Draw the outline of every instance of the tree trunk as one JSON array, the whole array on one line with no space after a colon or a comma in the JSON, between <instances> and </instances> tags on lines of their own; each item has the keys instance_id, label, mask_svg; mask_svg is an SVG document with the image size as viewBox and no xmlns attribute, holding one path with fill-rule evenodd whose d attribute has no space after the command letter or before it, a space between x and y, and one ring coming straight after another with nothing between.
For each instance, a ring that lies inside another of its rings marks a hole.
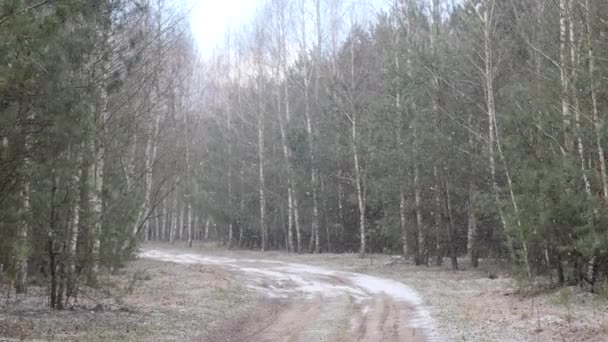
<instances>
[{"instance_id":1,"label":"tree trunk","mask_svg":"<svg viewBox=\"0 0 608 342\"><path fill-rule=\"evenodd\" d=\"M100 253L103 216L103 199L105 155L105 137L106 123L108 116L109 97L107 91L107 81L109 78L108 61L102 62L102 74L103 80L99 86L100 102L94 112L96 115L92 132L94 132L91 141L91 148L93 152L93 161L90 166L89 175L89 179L93 185L89 190L89 195L90 209L92 209L91 235L92 241L91 258L92 262L91 269L90 280L95 282L95 277L99 269ZM104 38L104 47L107 40L106 34L102 32L101 34Z\"/></svg>"},{"instance_id":2,"label":"tree trunk","mask_svg":"<svg viewBox=\"0 0 608 342\"><path fill-rule=\"evenodd\" d=\"M297 197L296 197L294 193L293 200L293 204L294 208L293 214L294 212L294 225L296 233L297 252L300 253L302 252L301 239L302 241L301 234L301 229L299 221L299 209Z\"/></svg>"},{"instance_id":3,"label":"tree trunk","mask_svg":"<svg viewBox=\"0 0 608 342\"><path fill-rule=\"evenodd\" d=\"M434 226L435 234L435 242L436 264L438 266L442 265L445 250L442 247L442 226L445 226L444 217L444 207L445 203L442 203L442 186L440 177L438 171L437 166L433 166L433 173L435 180L435 189L434 193L435 197L435 228Z\"/></svg>"},{"instance_id":4,"label":"tree trunk","mask_svg":"<svg viewBox=\"0 0 608 342\"><path fill-rule=\"evenodd\" d=\"M169 231L169 242L172 244L176 243L175 242L175 238L177 227L177 221L178 209L177 198L176 189L174 189L172 195L172 202L171 221Z\"/></svg>"},{"instance_id":5,"label":"tree trunk","mask_svg":"<svg viewBox=\"0 0 608 342\"><path fill-rule=\"evenodd\" d=\"M571 106L569 96L569 77L567 71L568 69L566 53L567 35L568 35L567 22L568 0L559 0L560 24L560 47L559 51L560 67L561 97L562 114L563 118L564 134L564 144L567 151L572 151L572 142L570 134L570 120L570 110Z\"/></svg>"},{"instance_id":6,"label":"tree trunk","mask_svg":"<svg viewBox=\"0 0 608 342\"><path fill-rule=\"evenodd\" d=\"M149 217L151 208L150 208L152 200L152 187L153 163L156 158L157 143L156 143L160 127L160 115L159 111L156 111L154 125L152 133L148 138L146 145L144 159L144 199L138 210L137 218L132 227L130 239L126 240L123 246L123 251L130 247L135 246L137 242L139 233L142 227L145 233L145 236L149 236L150 230L150 226Z\"/></svg>"},{"instance_id":7,"label":"tree trunk","mask_svg":"<svg viewBox=\"0 0 608 342\"><path fill-rule=\"evenodd\" d=\"M227 122L228 130L227 153L227 179L228 213L228 247L232 249L233 243L233 220L232 195L232 131L232 115L230 105L230 97L228 93L228 97L226 102Z\"/></svg>"},{"instance_id":8,"label":"tree trunk","mask_svg":"<svg viewBox=\"0 0 608 342\"><path fill-rule=\"evenodd\" d=\"M344 242L344 220L343 197L344 197L341 179L342 175L342 170L338 168L338 183L337 187L338 193L338 213L337 222L340 241Z\"/></svg>"},{"instance_id":9,"label":"tree trunk","mask_svg":"<svg viewBox=\"0 0 608 342\"><path fill-rule=\"evenodd\" d=\"M289 183L288 186L288 217L287 238L288 248L290 252L294 252L295 250L293 238L293 217L294 207L293 202L291 185ZM299 251L299 247L297 251L298 253Z\"/></svg>"},{"instance_id":10,"label":"tree trunk","mask_svg":"<svg viewBox=\"0 0 608 342\"><path fill-rule=\"evenodd\" d=\"M475 206L475 193L474 186L471 180L469 187L469 199L467 213L468 211L467 237L467 252L470 259L472 267L478 267L478 254L476 249L477 228L477 224L474 206Z\"/></svg>"},{"instance_id":11,"label":"tree trunk","mask_svg":"<svg viewBox=\"0 0 608 342\"><path fill-rule=\"evenodd\" d=\"M161 214L160 212L161 218L161 222L159 235L158 240L163 241L167 240L167 225L168 221L167 216L168 215L167 210L167 201L163 200L161 208Z\"/></svg>"},{"instance_id":12,"label":"tree trunk","mask_svg":"<svg viewBox=\"0 0 608 342\"><path fill-rule=\"evenodd\" d=\"M204 239L206 242L209 238L209 230L210 220L210 216L208 215L206 219L204 230Z\"/></svg>"},{"instance_id":13,"label":"tree trunk","mask_svg":"<svg viewBox=\"0 0 608 342\"><path fill-rule=\"evenodd\" d=\"M261 247L262 251L266 251L267 247L267 229L265 220L266 208L265 186L264 163L265 158L264 143L264 126L262 108L262 93L258 94L259 102L257 126L258 130L258 159L259 193L259 209L260 219L261 243ZM260 87L261 85L261 79L260 81Z\"/></svg>"},{"instance_id":14,"label":"tree trunk","mask_svg":"<svg viewBox=\"0 0 608 342\"><path fill-rule=\"evenodd\" d=\"M444 192L444 208L446 223L445 225L447 233L447 251L449 256L451 260L452 270L458 270L457 252L453 234L454 233L453 228L451 202L449 186L449 183L447 179L445 179L443 188Z\"/></svg>"},{"instance_id":15,"label":"tree trunk","mask_svg":"<svg viewBox=\"0 0 608 342\"><path fill-rule=\"evenodd\" d=\"M315 154L315 143L314 145L315 136L310 108L306 108L306 124L308 139L309 158L311 177L311 187L313 206L312 225L312 229L316 232L315 237L315 252L319 254L320 250L319 216L318 201L318 187L319 183L318 174L319 174L316 163ZM315 83L314 87L315 107L317 113L320 113L320 101L319 97L320 79L320 56L322 49L322 36L321 9L320 0L315 0L316 23L317 43L316 52L313 60L315 71ZM329 240L329 233L327 237Z\"/></svg>"},{"instance_id":16,"label":"tree trunk","mask_svg":"<svg viewBox=\"0 0 608 342\"><path fill-rule=\"evenodd\" d=\"M186 221L187 227L187 231L188 247L192 248L193 242L193 225L192 210L192 206L190 202L189 202L187 206L187 212L188 210L187 217L187 223Z\"/></svg>"},{"instance_id":17,"label":"tree trunk","mask_svg":"<svg viewBox=\"0 0 608 342\"><path fill-rule=\"evenodd\" d=\"M602 194L604 201L608 201L608 179L606 169L606 162L604 152L602 145L602 136L603 118L600 116L598 100L598 85L596 77L595 59L594 48L592 38L591 11L591 4L589 0L586 0L586 30L588 53L588 65L590 88L592 111L592 120L595 136L595 141L598 157L598 163L600 170L602 189Z\"/></svg>"},{"instance_id":18,"label":"tree trunk","mask_svg":"<svg viewBox=\"0 0 608 342\"><path fill-rule=\"evenodd\" d=\"M81 201L80 192L73 199L69 225L70 231L67 246L67 263L68 263L66 279L67 283L66 293L66 297L72 297L76 295L76 265L77 257L76 252L79 235L80 221L80 205ZM82 171L83 169L81 152L78 149L75 153L75 158L77 162L77 171L72 174L71 187L73 189L80 189L84 186L82 183Z\"/></svg>"},{"instance_id":19,"label":"tree trunk","mask_svg":"<svg viewBox=\"0 0 608 342\"><path fill-rule=\"evenodd\" d=\"M507 230L507 223L501 206L500 197L500 191L496 177L495 148L498 148L499 155L505 167L505 173L510 193L511 200L518 227L518 233L521 239L525 267L528 278L531 278L531 271L528 259L528 251L527 244L523 235L522 226L519 216L519 212L513 189L512 182L501 146L498 134L498 127L496 119L496 111L494 97L494 75L493 56L491 46L491 29L493 26L493 15L492 10L488 9L484 12L483 20L484 28L484 62L485 66L484 77L486 92L486 101L489 127L488 136L489 160L494 195L501 221L507 237L513 260L517 260L514 250L513 243Z\"/></svg>"},{"instance_id":20,"label":"tree trunk","mask_svg":"<svg viewBox=\"0 0 608 342\"><path fill-rule=\"evenodd\" d=\"M198 214L194 214L193 229L192 227L194 234L193 239L198 240L196 241L200 240L200 236L199 221L199 216Z\"/></svg>"},{"instance_id":21,"label":"tree trunk","mask_svg":"<svg viewBox=\"0 0 608 342\"><path fill-rule=\"evenodd\" d=\"M594 49L592 37L591 12L590 0L585 0L586 10L586 31L588 54L588 67L591 97L592 111L592 120L595 136L595 143L597 150L600 175L602 190L602 195L604 202L608 202L608 180L606 170L606 162L604 152L602 145L602 134L603 120L600 116L599 110L597 90L598 86L596 79L595 60ZM588 276L589 281L593 286L597 273L597 257L595 254L590 260L588 267Z\"/></svg>"},{"instance_id":22,"label":"tree trunk","mask_svg":"<svg viewBox=\"0 0 608 342\"><path fill-rule=\"evenodd\" d=\"M426 250L424 232L424 227L422 215L421 193L421 189L419 173L419 164L417 159L418 147L417 122L414 122L414 141L413 145L414 151L413 165L414 173L413 177L414 185L414 197L415 203L417 236L416 251L416 265L427 264L426 255L427 255Z\"/></svg>"},{"instance_id":23,"label":"tree trunk","mask_svg":"<svg viewBox=\"0 0 608 342\"><path fill-rule=\"evenodd\" d=\"M23 183L21 184L20 195L20 203L17 236L15 241L16 269L16 277L15 288L17 294L27 293L28 261L28 238L30 227L31 208L30 195L31 152L32 138L28 132L25 132L26 128L21 127L24 135L24 152L22 170ZM30 114L27 121L34 120L34 115Z\"/></svg>"},{"instance_id":24,"label":"tree trunk","mask_svg":"<svg viewBox=\"0 0 608 342\"><path fill-rule=\"evenodd\" d=\"M361 257L365 256L366 250L366 237L365 214L365 204L362 186L362 177L360 169L359 161L359 157L357 147L357 128L355 119L354 114L352 118L351 129L351 144L353 156L355 179L355 183L359 213L360 246L359 255Z\"/></svg>"},{"instance_id":25,"label":"tree trunk","mask_svg":"<svg viewBox=\"0 0 608 342\"><path fill-rule=\"evenodd\" d=\"M311 242L314 242L314 252L319 253L320 245L318 223L317 174L314 158L313 143L314 136L313 135L310 105L309 86L308 76L309 72L307 67L304 67L304 91L305 111L306 129L308 138L307 140L309 152L309 163L311 178L311 187L313 208L311 224Z\"/></svg>"}]
</instances>

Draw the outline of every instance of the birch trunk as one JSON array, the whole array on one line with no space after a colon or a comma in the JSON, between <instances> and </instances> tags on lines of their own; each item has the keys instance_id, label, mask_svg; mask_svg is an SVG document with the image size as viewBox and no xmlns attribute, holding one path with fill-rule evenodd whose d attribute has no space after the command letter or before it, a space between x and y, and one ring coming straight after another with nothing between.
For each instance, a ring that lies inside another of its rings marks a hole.
<instances>
[{"instance_id":1,"label":"birch trunk","mask_svg":"<svg viewBox=\"0 0 608 342\"><path fill-rule=\"evenodd\" d=\"M287 245L288 251L293 252L294 250L293 233L294 217L294 207L293 198L295 194L293 175L293 169L292 171L290 152L287 139L286 131L290 125L291 117L290 119L289 73L287 60L288 56L287 52L285 6L285 1L280 0L275 2L278 22L278 41L280 65L277 72L283 75L277 75L277 79L283 79L282 88L278 86L276 95L277 99L277 116L279 124L283 156L286 170L287 186L287 212L288 216L287 225ZM281 113L281 100L283 100L284 114ZM283 99L281 99L281 91L283 94Z\"/></svg>"},{"instance_id":2,"label":"birch trunk","mask_svg":"<svg viewBox=\"0 0 608 342\"><path fill-rule=\"evenodd\" d=\"M166 201L163 201L161 209L161 218L162 224L161 224L159 236L159 240L164 241L167 239L167 214L168 216L167 209L166 210L167 205Z\"/></svg>"},{"instance_id":3,"label":"birch trunk","mask_svg":"<svg viewBox=\"0 0 608 342\"><path fill-rule=\"evenodd\" d=\"M311 180L311 188L313 209L311 225L311 229L314 233L315 238L314 245L314 252L319 254L320 250L319 215L318 202L318 172L315 157L314 142L315 136L313 128L312 117L309 102L308 81L308 77L305 77L305 99L306 103L305 107L306 127L307 132ZM318 112L320 106L319 97L320 75L320 60L319 55L321 51L322 38L321 19L320 0L315 0L317 47L313 60L315 71L315 82L314 89L315 105Z\"/></svg>"},{"instance_id":4,"label":"birch trunk","mask_svg":"<svg viewBox=\"0 0 608 342\"><path fill-rule=\"evenodd\" d=\"M130 246L132 247L136 245L142 226L146 237L149 236L150 230L150 224L149 217L151 208L152 196L153 163L156 159L157 147L157 142L160 126L160 111L156 111L155 116L153 130L146 143L144 159L144 199L138 210L137 219L131 230L130 240L125 241L123 248L124 251Z\"/></svg>"},{"instance_id":5,"label":"birch trunk","mask_svg":"<svg viewBox=\"0 0 608 342\"><path fill-rule=\"evenodd\" d=\"M207 216L204 229L204 239L206 242L209 238L209 230L210 220L210 216Z\"/></svg>"},{"instance_id":6,"label":"birch trunk","mask_svg":"<svg viewBox=\"0 0 608 342\"><path fill-rule=\"evenodd\" d=\"M580 104L577 87L578 79L579 60L577 50L576 52L575 22L573 16L573 0L568 0L568 17L570 57L571 72L570 79L570 87L571 101L573 106L572 110L574 115L576 144L585 191L587 196L591 197L591 185L587 175L584 148L581 135L580 118Z\"/></svg>"},{"instance_id":7,"label":"birch trunk","mask_svg":"<svg viewBox=\"0 0 608 342\"><path fill-rule=\"evenodd\" d=\"M478 267L478 262L476 248L476 244L477 224L475 212L474 207L475 203L474 200L475 196L475 192L474 187L471 180L469 187L469 200L468 207L467 240L467 253L473 267Z\"/></svg>"},{"instance_id":8,"label":"birch trunk","mask_svg":"<svg viewBox=\"0 0 608 342\"><path fill-rule=\"evenodd\" d=\"M337 188L338 186L338 213L337 222L340 239L342 241L344 241L344 220L343 197L344 197L341 179L342 175L342 171L340 168L338 171L338 179L339 177Z\"/></svg>"},{"instance_id":9,"label":"birch trunk","mask_svg":"<svg viewBox=\"0 0 608 342\"><path fill-rule=\"evenodd\" d=\"M589 0L585 0L586 10L586 33L588 53L588 68L589 76L592 111L592 119L595 135L595 141L598 157L602 187L602 194L604 201L608 201L608 179L606 169L606 162L604 152L602 145L602 134L603 120L599 112L598 96L597 92L598 88L598 84L596 79L595 58L592 36L591 15L591 5Z\"/></svg>"},{"instance_id":10,"label":"birch trunk","mask_svg":"<svg viewBox=\"0 0 608 342\"><path fill-rule=\"evenodd\" d=\"M431 108L433 115L436 131L440 127L439 116L439 101L440 91L439 80L437 74L436 65L438 57L436 43L439 33L439 26L440 20L438 0L431 0L431 23L430 46L433 61L431 79L432 90L431 99ZM447 245L442 249L441 229L441 224L449 232L451 223L447 221L444 223L441 216L441 196L440 192L442 180L438 172L438 168L442 168L441 162L437 163L433 166L436 185L437 209L438 219L435 226L437 261L438 265L442 264L444 252L449 252L451 242L448 235ZM445 215L449 217L449 212L445 208Z\"/></svg>"},{"instance_id":11,"label":"birch trunk","mask_svg":"<svg viewBox=\"0 0 608 342\"><path fill-rule=\"evenodd\" d=\"M294 209L293 207L294 221L294 225L296 233L296 240L298 251L298 253L301 253L302 249L301 242L302 242L301 233L301 228L299 222L299 209L297 197L296 197L294 193L293 199L293 203Z\"/></svg>"},{"instance_id":12,"label":"birch trunk","mask_svg":"<svg viewBox=\"0 0 608 342\"><path fill-rule=\"evenodd\" d=\"M261 76L260 74L258 101L257 127L258 133L257 139L258 147L258 157L259 195L260 224L261 238L261 247L262 251L265 251L267 247L267 229L265 221L266 208L264 163L265 159L264 142L264 125L263 118L262 91L261 93L262 83Z\"/></svg>"},{"instance_id":13,"label":"birch trunk","mask_svg":"<svg viewBox=\"0 0 608 342\"><path fill-rule=\"evenodd\" d=\"M351 132L350 136L355 181L355 185L357 197L357 201L359 212L359 224L360 244L359 255L362 259L366 252L366 236L365 213L365 202L363 190L362 177L357 142L358 138L357 131L357 113L355 112L356 108L354 105L355 99L351 98L350 100L352 108L350 115L346 115L351 125ZM350 46L350 96L352 97L356 87L355 78L355 60L354 41L351 39Z\"/></svg>"},{"instance_id":14,"label":"birch trunk","mask_svg":"<svg viewBox=\"0 0 608 342\"><path fill-rule=\"evenodd\" d=\"M265 111L264 102L264 78L265 74L264 69L264 53L262 50L266 36L261 22L256 25L255 42L257 47L255 53L255 64L257 68L256 74L257 90L257 140L258 174L259 216L261 239L261 250L266 252L267 246L266 206L265 181L265 146L264 142L265 134L264 111Z\"/></svg>"},{"instance_id":15,"label":"birch trunk","mask_svg":"<svg viewBox=\"0 0 608 342\"><path fill-rule=\"evenodd\" d=\"M602 137L603 119L600 117L597 91L598 85L596 80L595 59L591 19L591 5L589 0L585 0L586 11L585 18L586 35L588 54L588 67L592 109L592 120L595 136L595 143L598 156L598 160L602 190L602 195L604 202L608 202L608 180L606 170L606 162L604 152L602 145ZM589 260L587 274L587 278L593 287L597 272L597 256L595 255Z\"/></svg>"},{"instance_id":16,"label":"birch trunk","mask_svg":"<svg viewBox=\"0 0 608 342\"><path fill-rule=\"evenodd\" d=\"M293 202L291 185L289 183L288 185L288 219L287 236L287 240L288 248L290 252L294 252L295 250L293 238L293 215L294 209Z\"/></svg>"},{"instance_id":17,"label":"birch trunk","mask_svg":"<svg viewBox=\"0 0 608 342\"><path fill-rule=\"evenodd\" d=\"M185 195L186 207L183 215L182 222L183 230L182 234L182 238L186 235L185 237L188 242L188 247L192 247L192 233L191 229L192 217L192 175L190 145L191 145L190 136L190 129L187 115L184 115L184 124L185 128L184 137L185 153L186 175L186 184ZM187 214L185 212L187 209Z\"/></svg>"},{"instance_id":18,"label":"birch trunk","mask_svg":"<svg viewBox=\"0 0 608 342\"><path fill-rule=\"evenodd\" d=\"M509 235L507 222L501 207L500 198L500 190L496 178L495 148L498 148L499 155L505 167L505 174L517 223L518 232L522 245L524 263L528 278L532 277L528 257L528 250L519 216L519 212L507 163L502 150L498 133L498 127L496 119L496 110L494 98L494 74L493 57L491 45L491 30L493 23L494 0L491 0L491 7L485 9L482 20L484 27L484 58L485 70L484 77L486 92L486 101L489 127L488 136L490 167L494 194L501 221L507 237L512 256L516 260L514 251L513 242Z\"/></svg>"},{"instance_id":19,"label":"birch trunk","mask_svg":"<svg viewBox=\"0 0 608 342\"><path fill-rule=\"evenodd\" d=\"M230 97L229 94L226 102L227 120L228 131L227 154L227 179L228 213L228 247L232 249L233 243L233 221L232 194L232 128L232 115L230 105Z\"/></svg>"},{"instance_id":20,"label":"birch trunk","mask_svg":"<svg viewBox=\"0 0 608 342\"><path fill-rule=\"evenodd\" d=\"M186 210L183 205L180 205L178 220L179 220L178 229L179 234L177 238L181 241L183 241L185 237L184 227L185 229L185 222Z\"/></svg>"},{"instance_id":21,"label":"birch trunk","mask_svg":"<svg viewBox=\"0 0 608 342\"><path fill-rule=\"evenodd\" d=\"M467 253L473 267L478 267L478 257L476 249L477 229L477 222L475 212L475 188L474 181L470 179L469 184L468 204L467 213L468 217L467 230ZM469 132L468 142L472 152L475 147L473 134ZM472 128L472 114L470 114L468 120L468 126Z\"/></svg>"},{"instance_id":22,"label":"birch trunk","mask_svg":"<svg viewBox=\"0 0 608 342\"><path fill-rule=\"evenodd\" d=\"M101 104L98 109L94 132L96 132L94 139L91 140L94 153L94 160L90 167L90 179L94 183L89 192L90 194L89 200L92 211L92 216L91 233L92 243L91 258L92 262L91 271L93 279L99 270L100 252L101 245L100 240L102 231L103 209L103 188L104 176L105 154L105 128L108 115L108 107L109 101L107 91L107 82L108 74L107 69L104 65L103 80L99 88L100 94Z\"/></svg>"},{"instance_id":23,"label":"birch trunk","mask_svg":"<svg viewBox=\"0 0 608 342\"><path fill-rule=\"evenodd\" d=\"M178 215L177 209L178 211L177 204L177 198L176 191L174 188L172 195L172 205L171 218L171 222L169 230L169 242L173 245L175 241L175 237L177 226L177 213Z\"/></svg>"},{"instance_id":24,"label":"birch trunk","mask_svg":"<svg viewBox=\"0 0 608 342\"><path fill-rule=\"evenodd\" d=\"M192 210L192 206L190 202L189 202L187 206L187 212L188 210L187 217L187 223L186 221L187 227L187 231L188 247L192 248L193 242L193 229L192 223L193 225Z\"/></svg>"},{"instance_id":25,"label":"birch trunk","mask_svg":"<svg viewBox=\"0 0 608 342\"><path fill-rule=\"evenodd\" d=\"M434 229L435 235L435 241L436 265L442 265L445 250L442 250L442 245L441 228L444 223L444 217L442 213L444 210L444 203L442 203L441 195L441 191L442 187L441 180L438 171L437 166L433 166L433 174L435 181L434 190L435 200L435 225Z\"/></svg>"},{"instance_id":26,"label":"birch trunk","mask_svg":"<svg viewBox=\"0 0 608 342\"><path fill-rule=\"evenodd\" d=\"M363 195L362 182L362 177L360 169L359 161L359 157L357 147L357 127L354 115L353 116L353 120L351 124L351 141L353 157L355 178L355 184L357 195L357 200L359 211L359 218L360 240L360 248L359 252L360 258L364 256L366 252L366 237L365 214L365 204Z\"/></svg>"},{"instance_id":27,"label":"birch trunk","mask_svg":"<svg viewBox=\"0 0 608 342\"><path fill-rule=\"evenodd\" d=\"M288 225L287 230L288 244L288 248L290 251L294 251L293 240L293 217L294 213L293 196L294 194L293 181L290 158L290 153L285 130L286 130L286 123L289 123L290 117L289 112L290 108L289 106L288 83L287 76L284 81L284 105L285 117L278 111L278 117L284 161L287 172L287 182L288 216ZM278 108L280 108L280 91L277 91ZM285 66L283 71L286 76L287 71Z\"/></svg>"},{"instance_id":28,"label":"birch trunk","mask_svg":"<svg viewBox=\"0 0 608 342\"><path fill-rule=\"evenodd\" d=\"M198 214L194 214L193 229L194 235L193 239L198 240L196 241L200 240L200 236L199 221L199 216Z\"/></svg>"},{"instance_id":29,"label":"birch trunk","mask_svg":"<svg viewBox=\"0 0 608 342\"><path fill-rule=\"evenodd\" d=\"M561 95L561 102L564 131L564 144L567 151L572 151L572 143L570 133L570 115L571 117L570 110L571 106L569 96L569 77L567 71L568 67L567 62L567 46L566 48L568 32L567 23L568 0L559 0L560 24L560 47L559 51L560 69Z\"/></svg>"},{"instance_id":30,"label":"birch trunk","mask_svg":"<svg viewBox=\"0 0 608 342\"><path fill-rule=\"evenodd\" d=\"M80 221L80 203L81 199L79 190L78 196L74 196L71 211L69 225L70 231L67 246L67 276L66 274L67 288L66 297L70 297L75 296L76 286L76 263L77 257L76 252L79 235ZM82 189L82 158L80 150L75 152L75 158L77 162L77 170L72 174L71 185L72 189Z\"/></svg>"},{"instance_id":31,"label":"birch trunk","mask_svg":"<svg viewBox=\"0 0 608 342\"><path fill-rule=\"evenodd\" d=\"M454 243L453 232L452 212L451 203L450 191L449 187L449 183L447 179L445 179L444 184L444 196L446 224L445 225L447 232L447 249L448 255L451 260L451 265L453 270L458 270L458 262L456 252L456 247Z\"/></svg>"},{"instance_id":32,"label":"birch trunk","mask_svg":"<svg viewBox=\"0 0 608 342\"><path fill-rule=\"evenodd\" d=\"M32 138L25 128L21 127L24 137L24 154L22 168L23 183L21 183L19 217L18 223L17 238L15 241L16 269L16 276L15 289L17 294L27 293L28 263L28 237L30 229L31 206L30 199L30 194L31 186L30 182L31 164L31 150ZM29 122L34 119L34 114L29 114L27 118Z\"/></svg>"},{"instance_id":33,"label":"birch trunk","mask_svg":"<svg viewBox=\"0 0 608 342\"><path fill-rule=\"evenodd\" d=\"M402 162L400 160L399 165L399 206L400 228L402 244L402 252L404 257L408 257L408 234L406 214L406 206L403 181L404 175ZM403 150L405 146L402 129L403 129L403 116L401 102L401 96L400 89L396 89L395 98L395 106L398 123L397 126L397 142L399 146L399 150ZM400 46L400 38L401 34L398 29L395 35L396 37L394 45L395 52L393 56L396 76L400 74L400 64L399 57L397 50Z\"/></svg>"},{"instance_id":34,"label":"birch trunk","mask_svg":"<svg viewBox=\"0 0 608 342\"><path fill-rule=\"evenodd\" d=\"M506 229L507 223L503 213L500 198L500 190L498 185L496 176L495 145L495 132L494 117L495 113L493 85L492 77L493 73L491 59L490 38L488 9L486 9L484 16L484 32L485 70L484 77L486 92L486 100L488 120L488 147L489 165L492 183L493 192L498 210L503 229ZM512 252L513 246L507 233L509 247Z\"/></svg>"},{"instance_id":35,"label":"birch trunk","mask_svg":"<svg viewBox=\"0 0 608 342\"><path fill-rule=\"evenodd\" d=\"M413 133L414 141L413 145L414 151L413 168L414 194L416 217L417 240L416 257L416 264L418 265L426 263L425 257L427 253L426 252L423 217L422 216L421 191L418 157L418 136L417 132L418 128L417 120L415 119Z\"/></svg>"}]
</instances>

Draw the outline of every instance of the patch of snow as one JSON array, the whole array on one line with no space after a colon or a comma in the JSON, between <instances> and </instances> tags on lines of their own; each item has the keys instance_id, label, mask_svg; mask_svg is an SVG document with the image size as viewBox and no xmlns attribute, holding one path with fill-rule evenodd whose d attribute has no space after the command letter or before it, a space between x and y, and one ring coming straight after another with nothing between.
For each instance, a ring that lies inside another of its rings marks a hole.
<instances>
[{"instance_id":1,"label":"patch of snow","mask_svg":"<svg viewBox=\"0 0 608 342\"><path fill-rule=\"evenodd\" d=\"M413 289L402 283L394 280L387 279L361 274L351 273L349 278L358 286L373 294L384 294L395 299L410 303L415 307L417 317L410 322L412 327L422 329L425 333L429 341L434 341L439 340L438 334L435 329L435 323L421 298Z\"/></svg>"},{"instance_id":2,"label":"patch of snow","mask_svg":"<svg viewBox=\"0 0 608 342\"><path fill-rule=\"evenodd\" d=\"M194 254L177 254L167 253L155 250L147 250L140 253L140 257L183 264L201 264L220 265L247 274L248 288L270 298L288 298L297 295L304 295L307 299L319 295L326 297L337 297L345 295L352 296L358 303L370 298L376 294L384 294L396 300L409 303L414 307L416 316L410 323L411 327L423 330L429 341L440 341L435 327L435 323L421 298L414 290L402 283L393 280L355 273L335 271L320 267L294 263L285 263L274 260L237 259L221 257L211 257ZM335 284L340 279L346 279L350 283L342 284ZM365 305L362 309L363 316L368 312L369 307Z\"/></svg>"}]
</instances>

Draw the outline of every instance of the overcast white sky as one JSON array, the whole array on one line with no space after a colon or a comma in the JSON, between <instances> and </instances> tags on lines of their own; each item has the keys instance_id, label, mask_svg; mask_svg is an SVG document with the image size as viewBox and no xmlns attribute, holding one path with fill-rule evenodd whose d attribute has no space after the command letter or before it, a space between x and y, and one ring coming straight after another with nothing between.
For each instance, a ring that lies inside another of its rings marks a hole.
<instances>
[{"instance_id":1,"label":"overcast white sky","mask_svg":"<svg viewBox=\"0 0 608 342\"><path fill-rule=\"evenodd\" d=\"M253 19L256 13L257 8L261 7L268 0L187 0L189 8L193 8L190 17L190 21L192 32L198 44L200 51L203 55L210 55L215 47L222 47L225 43L226 35L229 30L236 32L244 25L249 24ZM391 0L343 0L343 3L356 2L361 2L365 3L376 11L385 6Z\"/></svg>"},{"instance_id":2,"label":"overcast white sky","mask_svg":"<svg viewBox=\"0 0 608 342\"><path fill-rule=\"evenodd\" d=\"M229 27L233 31L238 30L241 26L250 22L253 18L255 14L256 8L265 2L265 0L191 0L192 11L190 20L192 32L203 54L209 54L217 46L223 46Z\"/></svg>"}]
</instances>

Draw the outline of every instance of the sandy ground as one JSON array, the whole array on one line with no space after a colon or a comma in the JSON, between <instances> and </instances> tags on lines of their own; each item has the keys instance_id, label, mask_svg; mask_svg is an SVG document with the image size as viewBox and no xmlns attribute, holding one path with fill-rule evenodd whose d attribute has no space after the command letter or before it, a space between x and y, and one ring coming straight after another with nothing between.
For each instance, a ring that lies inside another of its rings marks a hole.
<instances>
[{"instance_id":1,"label":"sandy ground","mask_svg":"<svg viewBox=\"0 0 608 342\"><path fill-rule=\"evenodd\" d=\"M496 265L482 264L480 268L452 272L448 267L416 267L407 261L382 255L374 255L364 259L349 254L296 255L279 252L229 251L211 244L201 244L191 247L147 244L142 248L142 257L116 274L106 274L100 278L101 289L82 287L79 302L69 310L60 312L49 310L45 288L32 286L27 297L15 297L0 283L0 341L199 341L203 342L268 341L327 341L331 342L374 341L608 341L608 300L573 288L525 292L507 273L498 271ZM489 279L488 273L497 275L498 279Z\"/></svg>"},{"instance_id":2,"label":"sandy ground","mask_svg":"<svg viewBox=\"0 0 608 342\"><path fill-rule=\"evenodd\" d=\"M208 256L187 251L164 250L145 248L139 256L143 258L183 264L215 265L228 270L252 291L270 302L256 310L265 310L262 315L260 311L248 320L242 320L238 331L230 324L202 340L210 341L326 341L330 342L347 341L373 342L377 341L410 342L443 340L437 335L433 321L418 295L404 284L396 281L368 275L332 270L328 268L297 263L253 258Z\"/></svg>"},{"instance_id":3,"label":"sandy ground","mask_svg":"<svg viewBox=\"0 0 608 342\"><path fill-rule=\"evenodd\" d=\"M415 291L418 302L413 309L402 314L399 319L412 320L411 313L416 312L415 307L422 308L427 312L433 325L433 338L448 341L608 341L608 302L605 298L587 293L575 287L547 289L538 286L530 288L524 287L496 265L484 263L477 269L470 268L464 260L459 261L463 270L454 272L450 270L448 261L443 266L419 267L403 260L397 260L387 255L374 255L361 260L355 255L344 254L298 255L279 252L230 251L208 244L195 246L189 253L201 253L207 256L232 258L261 259L310 265L332 270L372 275L386 279L392 279L408 286ZM348 330L348 325L355 325L360 316L353 314L353 320L334 319ZM338 335L331 335L339 341L351 341L353 336L347 334L345 338ZM171 247L151 245L145 248L163 248L171 252ZM381 307L379 300L375 299L373 307ZM497 279L490 279L489 274L496 275ZM391 315L390 311L385 310L383 315ZM319 338L314 341L324 341L329 339ZM366 311L360 305L357 310ZM340 306L332 305L333 310Z\"/></svg>"}]
</instances>

